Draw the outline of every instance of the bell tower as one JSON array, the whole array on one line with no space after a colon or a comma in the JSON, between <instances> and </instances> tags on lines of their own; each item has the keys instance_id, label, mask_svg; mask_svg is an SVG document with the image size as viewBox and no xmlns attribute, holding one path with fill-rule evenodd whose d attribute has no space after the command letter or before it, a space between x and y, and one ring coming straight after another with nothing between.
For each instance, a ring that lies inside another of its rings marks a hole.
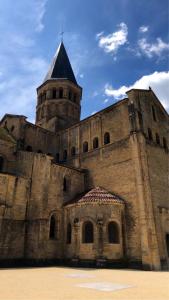
<instances>
[{"instance_id":1,"label":"bell tower","mask_svg":"<svg viewBox=\"0 0 169 300\"><path fill-rule=\"evenodd\" d=\"M64 46L63 42L61 42L54 57L53 61L45 78L43 83L37 89L37 96L36 119L36 125L40 126L54 132L67 128L75 124L80 121L81 104L80 106L82 94L82 88L78 85L75 77L67 54Z\"/></svg>"}]
</instances>

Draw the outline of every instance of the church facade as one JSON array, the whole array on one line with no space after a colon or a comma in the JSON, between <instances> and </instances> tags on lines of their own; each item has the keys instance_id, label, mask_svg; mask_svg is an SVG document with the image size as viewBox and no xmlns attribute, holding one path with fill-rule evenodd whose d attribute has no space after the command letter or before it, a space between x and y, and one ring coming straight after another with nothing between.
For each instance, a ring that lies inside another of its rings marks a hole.
<instances>
[{"instance_id":1,"label":"church facade","mask_svg":"<svg viewBox=\"0 0 169 300\"><path fill-rule=\"evenodd\" d=\"M77 265L118 266L138 267L149 270L157 270L169 268L169 116L151 88L147 90L133 89L127 92L127 97L85 119L80 121L82 90L76 80L63 43L61 43L43 83L37 89L36 124L27 121L25 116L6 114L0 122L0 265L16 263L72 263Z\"/></svg>"}]
</instances>

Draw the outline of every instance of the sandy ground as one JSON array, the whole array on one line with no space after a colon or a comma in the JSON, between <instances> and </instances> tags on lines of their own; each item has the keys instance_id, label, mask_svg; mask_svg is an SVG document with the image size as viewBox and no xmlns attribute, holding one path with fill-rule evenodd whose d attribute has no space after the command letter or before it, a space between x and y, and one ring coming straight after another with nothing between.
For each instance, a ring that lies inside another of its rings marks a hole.
<instances>
[{"instance_id":1,"label":"sandy ground","mask_svg":"<svg viewBox=\"0 0 169 300\"><path fill-rule=\"evenodd\" d=\"M46 299L69 300L88 300L131 299L152 299L154 300L169 299L169 272L148 272L131 270L89 269L82 269L58 267L52 267L48 268L38 268L16 269L0 269L0 300L4 300L8 299L13 300L42 300ZM92 284L98 288L106 285L110 286L115 283L115 289L119 284L126 288L113 291L105 291L78 286L84 284L90 285ZM131 287L126 287L127 284Z\"/></svg>"}]
</instances>

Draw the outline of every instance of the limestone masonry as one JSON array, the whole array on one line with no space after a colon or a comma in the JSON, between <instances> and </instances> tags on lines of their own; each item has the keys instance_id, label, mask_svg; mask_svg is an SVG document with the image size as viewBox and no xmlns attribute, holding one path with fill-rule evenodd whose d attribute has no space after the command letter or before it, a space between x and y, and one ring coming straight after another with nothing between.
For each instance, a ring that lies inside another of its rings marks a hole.
<instances>
[{"instance_id":1,"label":"limestone masonry","mask_svg":"<svg viewBox=\"0 0 169 300\"><path fill-rule=\"evenodd\" d=\"M5 114L0 123L0 265L9 265L13 263L70 263L78 265L119 266L138 267L149 270L167 269L169 265L169 127L169 116L152 90L145 90L133 89L127 92L128 97L85 119L80 121L82 89L78 84L75 77L64 46L62 41L43 83L37 89L36 124L28 122L25 116Z\"/></svg>"}]
</instances>

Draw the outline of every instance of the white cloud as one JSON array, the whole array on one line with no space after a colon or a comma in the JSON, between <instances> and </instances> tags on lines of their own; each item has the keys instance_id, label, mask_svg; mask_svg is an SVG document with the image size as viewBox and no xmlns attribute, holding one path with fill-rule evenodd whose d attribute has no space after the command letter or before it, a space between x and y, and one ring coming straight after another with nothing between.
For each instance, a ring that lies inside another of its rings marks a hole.
<instances>
[{"instance_id":1,"label":"white cloud","mask_svg":"<svg viewBox=\"0 0 169 300\"><path fill-rule=\"evenodd\" d=\"M107 98L102 102L106 103L110 100Z\"/></svg>"},{"instance_id":2,"label":"white cloud","mask_svg":"<svg viewBox=\"0 0 169 300\"><path fill-rule=\"evenodd\" d=\"M105 52L109 53L116 54L120 46L124 45L127 41L128 32L128 28L126 24L124 23L120 23L118 27L119 27L119 30L108 35L104 35L104 32L101 32L96 35L96 37L99 41L99 47L104 49Z\"/></svg>"},{"instance_id":3,"label":"white cloud","mask_svg":"<svg viewBox=\"0 0 169 300\"><path fill-rule=\"evenodd\" d=\"M80 74L79 76L80 78L84 78L84 74Z\"/></svg>"},{"instance_id":4,"label":"white cloud","mask_svg":"<svg viewBox=\"0 0 169 300\"><path fill-rule=\"evenodd\" d=\"M21 0L17 0L15 3L15 10L11 10L11 0L6 0L0 11L0 37L1 41L0 62L1 69L0 74L1 79L0 84L0 119L5 113L24 114L32 119L35 113L36 99L36 89L43 78L48 68L48 64L43 57L38 54L38 46L36 41L37 33L43 29L43 19L45 11L45 7L47 0ZM7 22L9 18L10 22Z\"/></svg>"},{"instance_id":5,"label":"white cloud","mask_svg":"<svg viewBox=\"0 0 169 300\"><path fill-rule=\"evenodd\" d=\"M169 83L168 85L169 79L169 71L157 72L157 71L153 73L142 77L130 86L121 86L121 87L117 89L113 89L113 87L107 84L105 86L105 93L107 96L111 96L115 98L115 99L119 99L122 97L126 96L126 91L127 91L134 88L141 89L148 89L150 85L151 87L159 99L167 110L169 110Z\"/></svg>"},{"instance_id":6,"label":"white cloud","mask_svg":"<svg viewBox=\"0 0 169 300\"><path fill-rule=\"evenodd\" d=\"M139 40L138 41L139 50L148 57L151 58L155 55L158 56L159 56L165 51L169 51L169 43L165 43L161 38L157 38L155 42L153 43L149 43L146 38L143 38Z\"/></svg>"},{"instance_id":7,"label":"white cloud","mask_svg":"<svg viewBox=\"0 0 169 300\"><path fill-rule=\"evenodd\" d=\"M144 33L148 31L149 29L149 27L147 26L143 26L145 25L141 26L139 29L139 32Z\"/></svg>"}]
</instances>

